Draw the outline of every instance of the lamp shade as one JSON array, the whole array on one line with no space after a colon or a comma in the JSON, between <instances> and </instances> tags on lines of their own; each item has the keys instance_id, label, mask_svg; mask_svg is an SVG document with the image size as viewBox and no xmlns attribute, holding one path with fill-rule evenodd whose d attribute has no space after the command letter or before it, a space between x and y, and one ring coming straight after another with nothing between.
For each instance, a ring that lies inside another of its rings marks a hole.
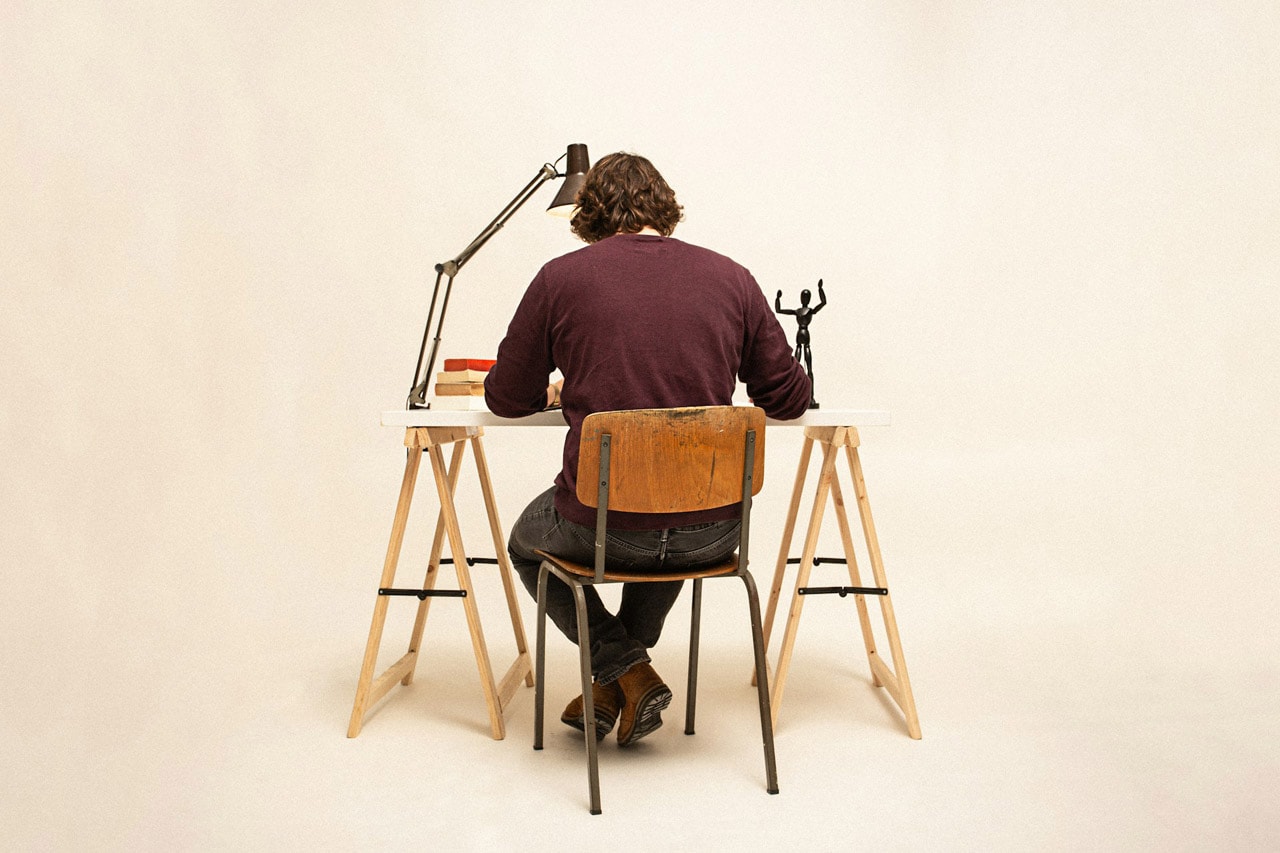
<instances>
[{"instance_id":1,"label":"lamp shade","mask_svg":"<svg viewBox=\"0 0 1280 853\"><path fill-rule=\"evenodd\" d=\"M568 149L563 183L547 210L554 215L566 217L570 217L575 209L577 195L585 181L586 173L590 167L590 161L586 144L569 144Z\"/></svg>"}]
</instances>

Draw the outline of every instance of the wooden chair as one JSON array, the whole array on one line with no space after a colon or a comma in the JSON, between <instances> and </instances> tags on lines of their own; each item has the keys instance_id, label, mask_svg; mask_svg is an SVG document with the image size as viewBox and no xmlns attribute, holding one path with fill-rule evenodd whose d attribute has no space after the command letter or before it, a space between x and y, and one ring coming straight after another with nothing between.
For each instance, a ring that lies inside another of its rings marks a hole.
<instances>
[{"instance_id":1,"label":"wooden chair","mask_svg":"<svg viewBox=\"0 0 1280 853\"><path fill-rule=\"evenodd\" d=\"M778 793L772 723L759 600L754 580L747 569L751 502L763 483L765 413L757 407L711 407L637 410L595 413L585 419L580 440L577 497L584 504L597 509L594 567L577 564L547 552L537 552L543 561L539 572L535 666L535 749L542 749L545 687L546 591L551 574L571 587L576 606L591 814L601 814L594 702L592 698L591 647L583 586L617 582L662 582L680 579L693 580L693 592L685 734L694 734L702 581L711 578L741 578L748 594L768 793ZM741 503L741 529L737 553L720 565L677 573L634 574L608 571L605 555L607 510L646 513L668 513L704 510Z\"/></svg>"}]
</instances>

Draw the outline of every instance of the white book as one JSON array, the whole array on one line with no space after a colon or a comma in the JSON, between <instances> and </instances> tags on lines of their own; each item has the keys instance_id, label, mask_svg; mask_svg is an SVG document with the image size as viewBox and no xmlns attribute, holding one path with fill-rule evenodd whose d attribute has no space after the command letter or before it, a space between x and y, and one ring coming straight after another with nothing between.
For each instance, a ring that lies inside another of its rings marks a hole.
<instances>
[{"instance_id":1,"label":"white book","mask_svg":"<svg viewBox=\"0 0 1280 853\"><path fill-rule=\"evenodd\" d=\"M436 373L436 383L484 382L488 371L470 369L465 370L445 371Z\"/></svg>"},{"instance_id":2,"label":"white book","mask_svg":"<svg viewBox=\"0 0 1280 853\"><path fill-rule=\"evenodd\" d=\"M482 396L448 396L442 397L436 396L431 399L430 408L434 410L465 411L489 411Z\"/></svg>"}]
</instances>

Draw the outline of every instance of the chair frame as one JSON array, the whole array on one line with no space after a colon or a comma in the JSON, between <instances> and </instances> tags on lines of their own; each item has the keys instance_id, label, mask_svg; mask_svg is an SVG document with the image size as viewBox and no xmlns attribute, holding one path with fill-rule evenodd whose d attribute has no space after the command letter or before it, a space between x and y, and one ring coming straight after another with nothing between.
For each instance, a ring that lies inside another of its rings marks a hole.
<instances>
[{"instance_id":1,"label":"chair frame","mask_svg":"<svg viewBox=\"0 0 1280 853\"><path fill-rule=\"evenodd\" d=\"M584 421L578 473L578 497L585 505L596 507L594 567L590 570L542 551L537 593L537 627L535 661L535 750L543 749L545 691L546 591L551 574L570 586L575 600L591 814L601 814L598 758L588 627L584 586L620 582L660 582L681 579L693 580L685 734L694 735L702 582L706 578L738 577L746 587L752 628L755 669L768 794L778 793L773 727L759 596L754 580L747 567L752 497L763 484L764 411L754 407L719 406L670 409L652 409L595 413ZM635 574L610 574L605 559L608 511L611 507L611 487L615 485L615 445L629 447L644 436L631 434L647 419L667 418L667 427L691 438L727 416L741 432L742 473L740 493L725 500L714 494L715 453L701 466L696 463L684 473L704 468L708 486L690 505L675 509L642 509L637 511L682 511L713 508L741 501L741 524L737 552L729 562L710 568L671 573ZM597 425L600 430L597 444L590 441Z\"/></svg>"}]
</instances>

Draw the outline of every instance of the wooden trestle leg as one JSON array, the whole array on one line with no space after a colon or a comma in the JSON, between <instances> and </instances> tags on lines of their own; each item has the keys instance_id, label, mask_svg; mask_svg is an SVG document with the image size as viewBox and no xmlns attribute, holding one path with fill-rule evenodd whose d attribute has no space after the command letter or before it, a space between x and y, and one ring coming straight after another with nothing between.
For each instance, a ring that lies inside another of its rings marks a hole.
<instances>
[{"instance_id":1,"label":"wooden trestle leg","mask_svg":"<svg viewBox=\"0 0 1280 853\"><path fill-rule=\"evenodd\" d=\"M884 662L877 650L865 594L852 592L874 685L883 686L904 714L909 736L918 740L922 735L887 581L858 454L859 436L854 427L807 427L804 442L771 587L763 631L765 644L769 643L813 447L821 446L822 462L799 564L799 568L771 688L772 713L776 724L802 612L815 559L822 522L828 500L832 501L852 589L876 589L892 664L892 668ZM836 463L840 448L844 448L855 492L861 525L876 588L862 588L851 530Z\"/></svg>"},{"instance_id":2,"label":"wooden trestle leg","mask_svg":"<svg viewBox=\"0 0 1280 853\"><path fill-rule=\"evenodd\" d=\"M444 593L435 591L444 543L447 538L459 588L451 594L462 599L483 692L489 712L492 738L501 740L505 735L504 711L522 681L533 686L532 666L483 447L481 428L411 427L406 432L407 461L389 542L347 735L355 738L360 732L367 712L398 682L405 685L412 683L431 599ZM496 683L480 620L454 499L464 449L468 443L472 446L498 566L517 647L517 657L500 681ZM440 504L427 568L408 651L374 680L374 676L390 596L385 593L394 581L422 455L428 455ZM453 448L447 470L442 449L448 444Z\"/></svg>"}]
</instances>

